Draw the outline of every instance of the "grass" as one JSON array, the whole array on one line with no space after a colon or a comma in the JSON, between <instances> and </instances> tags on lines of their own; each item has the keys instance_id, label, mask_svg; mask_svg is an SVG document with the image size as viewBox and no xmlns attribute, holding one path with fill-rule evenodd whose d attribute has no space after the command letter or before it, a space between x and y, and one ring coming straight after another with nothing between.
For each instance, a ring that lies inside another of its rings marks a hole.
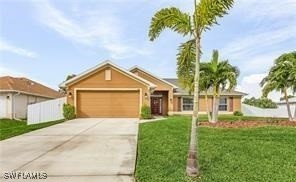
<instances>
[{"instance_id":1,"label":"grass","mask_svg":"<svg viewBox=\"0 0 296 182\"><path fill-rule=\"evenodd\" d=\"M2 140L26 133L32 131L46 127L63 122L65 120L60 120L47 122L38 124L28 125L27 125L26 121L22 121L7 119L0 119L0 140Z\"/></svg>"},{"instance_id":2,"label":"grass","mask_svg":"<svg viewBox=\"0 0 296 182\"><path fill-rule=\"evenodd\" d=\"M140 124L139 132L138 155L136 173L137 180L141 182L150 181L191 181L214 182L238 182L251 181L262 182L267 181L271 182L292 181L296 181L296 128L277 127L275 126L245 129L228 129L199 127L199 159L201 174L200 178L190 178L185 176L185 169L190 128L190 118L182 116L173 116L164 121Z\"/></svg>"},{"instance_id":3,"label":"grass","mask_svg":"<svg viewBox=\"0 0 296 182\"><path fill-rule=\"evenodd\" d=\"M288 121L288 118L278 118L262 117L246 116L235 116L231 114L221 114L223 115L219 115L218 118L219 121L227 121L231 122L242 121ZM204 122L204 121L208 121L207 115L203 114L199 115L199 121Z\"/></svg>"}]
</instances>

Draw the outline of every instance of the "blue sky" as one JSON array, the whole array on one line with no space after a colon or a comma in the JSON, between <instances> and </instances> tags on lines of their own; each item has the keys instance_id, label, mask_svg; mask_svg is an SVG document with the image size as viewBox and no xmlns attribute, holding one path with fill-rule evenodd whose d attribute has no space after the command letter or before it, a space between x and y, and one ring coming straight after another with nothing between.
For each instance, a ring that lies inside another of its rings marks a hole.
<instances>
[{"instance_id":1,"label":"blue sky","mask_svg":"<svg viewBox=\"0 0 296 182\"><path fill-rule=\"evenodd\" d=\"M187 39L171 31L164 31L156 41L150 42L147 35L150 21L153 14L158 10L165 7L176 6L185 11L192 12L193 8L193 0L160 0L156 1L142 0L61 0L57 1L1 0L0 5L0 75L24 76L47 85L56 89L58 84L63 81L68 74L79 73L105 60L111 60L122 67L127 68L138 65L161 77L175 77L177 46ZM258 84L265 75L272 64L274 59L283 53L291 51L296 49L296 0L237 0L233 8L226 17L219 20L220 25L213 28L205 33L202 39L203 60L209 60L213 49L219 49L221 59L227 59L234 65L238 66L241 72L237 89L253 96L260 96L260 88ZM269 96L275 100L279 100L279 93L273 93Z\"/></svg>"}]
</instances>

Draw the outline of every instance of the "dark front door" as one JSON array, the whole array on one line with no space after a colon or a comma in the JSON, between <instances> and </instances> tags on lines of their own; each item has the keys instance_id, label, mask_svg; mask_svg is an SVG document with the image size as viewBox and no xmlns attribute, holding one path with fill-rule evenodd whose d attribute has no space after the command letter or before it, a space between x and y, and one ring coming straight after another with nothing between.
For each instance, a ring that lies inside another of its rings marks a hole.
<instances>
[{"instance_id":1,"label":"dark front door","mask_svg":"<svg viewBox=\"0 0 296 182\"><path fill-rule=\"evenodd\" d=\"M160 97L152 97L151 100L151 113L155 115L162 115L162 98Z\"/></svg>"}]
</instances>

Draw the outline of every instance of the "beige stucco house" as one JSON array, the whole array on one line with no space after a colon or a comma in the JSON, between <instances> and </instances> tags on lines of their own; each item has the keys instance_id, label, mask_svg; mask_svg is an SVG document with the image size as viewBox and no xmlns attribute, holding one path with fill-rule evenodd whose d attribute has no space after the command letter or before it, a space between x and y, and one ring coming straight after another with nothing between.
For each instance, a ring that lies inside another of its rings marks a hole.
<instances>
[{"instance_id":1,"label":"beige stucco house","mask_svg":"<svg viewBox=\"0 0 296 182\"><path fill-rule=\"evenodd\" d=\"M66 88L67 92L67 102L72 105L75 106L77 117L139 117L141 108L144 104L150 106L152 114L157 115L188 114L192 114L193 104L193 97L185 90L181 88L177 79L163 79L141 68L136 66L128 70L120 67L109 61L106 61L60 84L60 87ZM232 90L231 92L222 92L219 107L221 113L231 113L241 110L241 98L246 94ZM201 93L200 102L200 112L206 112L204 95ZM212 102L211 95L208 103Z\"/></svg>"},{"instance_id":2,"label":"beige stucco house","mask_svg":"<svg viewBox=\"0 0 296 182\"><path fill-rule=\"evenodd\" d=\"M22 119L27 117L27 107L28 105L52 99L58 98L63 96L62 94L56 91L41 84L26 78L20 77L3 76L5 77L0 77L0 118Z\"/></svg>"}]
</instances>

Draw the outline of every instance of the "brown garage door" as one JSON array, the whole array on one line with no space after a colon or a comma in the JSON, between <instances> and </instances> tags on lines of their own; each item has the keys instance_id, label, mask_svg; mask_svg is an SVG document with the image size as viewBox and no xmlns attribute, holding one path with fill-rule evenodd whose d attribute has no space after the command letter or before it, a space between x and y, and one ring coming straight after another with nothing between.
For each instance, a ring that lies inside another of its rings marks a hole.
<instances>
[{"instance_id":1,"label":"brown garage door","mask_svg":"<svg viewBox=\"0 0 296 182\"><path fill-rule=\"evenodd\" d=\"M139 91L77 91L77 116L80 117L139 117Z\"/></svg>"}]
</instances>

